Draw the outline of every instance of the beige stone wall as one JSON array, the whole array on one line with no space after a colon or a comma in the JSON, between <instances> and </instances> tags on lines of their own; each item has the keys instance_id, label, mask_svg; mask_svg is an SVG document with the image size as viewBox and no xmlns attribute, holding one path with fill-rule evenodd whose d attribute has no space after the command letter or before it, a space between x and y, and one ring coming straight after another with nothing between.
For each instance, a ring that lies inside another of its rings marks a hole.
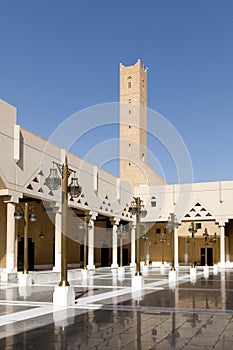
<instances>
[{"instance_id":1,"label":"beige stone wall","mask_svg":"<svg viewBox=\"0 0 233 350\"><path fill-rule=\"evenodd\" d=\"M30 206L33 207L33 211L39 216L36 222L30 222L29 220L28 227L28 237L32 238L32 242L34 243L34 265L49 264L53 264L53 255L54 233L54 225L44 210L43 206L39 203L34 203ZM16 236L19 241L24 235L24 220L22 219L17 221L16 222ZM42 234L45 238L40 238Z\"/></svg>"},{"instance_id":2,"label":"beige stone wall","mask_svg":"<svg viewBox=\"0 0 233 350\"><path fill-rule=\"evenodd\" d=\"M164 234L164 230L166 229L166 223L157 223L150 227L147 233L149 234L149 245L150 261L162 261L163 250L164 248L164 261L171 262L172 246L172 234L168 233ZM220 229L218 225L213 221L202 222L202 227L195 235L195 254L194 261L201 263L201 248L205 248L205 241L203 237L203 232L206 227L209 234L207 241L207 247L213 249L213 262L217 264L220 260ZM188 232L188 228L190 227L190 222L185 222L180 225L178 231L179 236L178 240L179 252L179 263L185 263L185 254L188 254L188 263L191 264L192 258L192 254L191 233ZM141 238L140 243L140 259L143 261L145 258L145 240ZM216 231L217 239L216 243L211 243L211 239ZM233 250L233 233L232 237L229 241L229 246L232 252ZM160 237L166 237L166 241L162 242L160 241ZM156 233L156 229L160 229L160 233ZM233 222L232 224L232 234L233 232Z\"/></svg>"}]
</instances>

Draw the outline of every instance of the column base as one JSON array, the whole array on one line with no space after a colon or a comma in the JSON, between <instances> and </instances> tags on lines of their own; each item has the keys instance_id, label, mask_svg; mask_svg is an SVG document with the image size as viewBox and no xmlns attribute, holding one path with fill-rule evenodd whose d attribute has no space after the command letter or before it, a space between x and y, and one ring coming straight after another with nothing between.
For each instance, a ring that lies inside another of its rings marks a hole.
<instances>
[{"instance_id":1,"label":"column base","mask_svg":"<svg viewBox=\"0 0 233 350\"><path fill-rule=\"evenodd\" d=\"M12 281L12 278L15 274L15 276L17 275L17 271L4 271L0 273L1 277L1 281L4 282L9 282L10 278Z\"/></svg>"},{"instance_id":2,"label":"column base","mask_svg":"<svg viewBox=\"0 0 233 350\"><path fill-rule=\"evenodd\" d=\"M56 306L71 306L75 304L75 296L74 287L72 286L56 286L53 295L53 305Z\"/></svg>"},{"instance_id":3,"label":"column base","mask_svg":"<svg viewBox=\"0 0 233 350\"><path fill-rule=\"evenodd\" d=\"M118 267L118 276L124 276L125 274L125 268L123 265L122 267Z\"/></svg>"},{"instance_id":4,"label":"column base","mask_svg":"<svg viewBox=\"0 0 233 350\"><path fill-rule=\"evenodd\" d=\"M218 265L219 268L225 268L226 266L225 267L225 262L219 262Z\"/></svg>"},{"instance_id":5,"label":"column base","mask_svg":"<svg viewBox=\"0 0 233 350\"><path fill-rule=\"evenodd\" d=\"M56 328L57 327L66 327L70 325L73 325L75 321L75 309L73 308L66 309L56 310L53 311L53 320Z\"/></svg>"},{"instance_id":6,"label":"column base","mask_svg":"<svg viewBox=\"0 0 233 350\"><path fill-rule=\"evenodd\" d=\"M18 276L19 286L29 286L33 284L33 280L31 275L29 274L20 273Z\"/></svg>"},{"instance_id":7,"label":"column base","mask_svg":"<svg viewBox=\"0 0 233 350\"><path fill-rule=\"evenodd\" d=\"M204 266L203 271L204 277L208 278L209 274L209 266Z\"/></svg>"},{"instance_id":8,"label":"column base","mask_svg":"<svg viewBox=\"0 0 233 350\"><path fill-rule=\"evenodd\" d=\"M143 300L144 296L144 289L133 289L131 295L132 293L132 298L137 301L139 301Z\"/></svg>"},{"instance_id":9,"label":"column base","mask_svg":"<svg viewBox=\"0 0 233 350\"><path fill-rule=\"evenodd\" d=\"M214 263L213 270L214 275L217 275L218 273L218 266L219 265L215 264Z\"/></svg>"},{"instance_id":10,"label":"column base","mask_svg":"<svg viewBox=\"0 0 233 350\"><path fill-rule=\"evenodd\" d=\"M32 286L30 285L19 285L18 292L19 290L19 295L24 298L26 298L30 296L31 296L32 290Z\"/></svg>"},{"instance_id":11,"label":"column base","mask_svg":"<svg viewBox=\"0 0 233 350\"><path fill-rule=\"evenodd\" d=\"M116 263L112 264L111 265L111 269L117 269L118 268L118 264Z\"/></svg>"},{"instance_id":12,"label":"column base","mask_svg":"<svg viewBox=\"0 0 233 350\"><path fill-rule=\"evenodd\" d=\"M87 265L87 270L95 270L95 265L89 265L91 264Z\"/></svg>"},{"instance_id":13,"label":"column base","mask_svg":"<svg viewBox=\"0 0 233 350\"><path fill-rule=\"evenodd\" d=\"M15 268L6 268L4 271L4 272L9 273L16 273L17 271L17 267L13 267Z\"/></svg>"},{"instance_id":14,"label":"column base","mask_svg":"<svg viewBox=\"0 0 233 350\"><path fill-rule=\"evenodd\" d=\"M8 282L8 277L9 273L6 271L2 272L1 273L1 282Z\"/></svg>"},{"instance_id":15,"label":"column base","mask_svg":"<svg viewBox=\"0 0 233 350\"><path fill-rule=\"evenodd\" d=\"M173 290L173 292L176 288L176 286L177 282L175 278L174 280L172 279L168 281L169 288Z\"/></svg>"},{"instance_id":16,"label":"column base","mask_svg":"<svg viewBox=\"0 0 233 350\"><path fill-rule=\"evenodd\" d=\"M190 267L190 277L191 279L196 278L196 267Z\"/></svg>"},{"instance_id":17,"label":"column base","mask_svg":"<svg viewBox=\"0 0 233 350\"><path fill-rule=\"evenodd\" d=\"M135 290L139 290L144 288L144 280L143 276L139 275L135 275L134 277L133 275L132 282L132 289Z\"/></svg>"},{"instance_id":18,"label":"column base","mask_svg":"<svg viewBox=\"0 0 233 350\"><path fill-rule=\"evenodd\" d=\"M165 265L163 262L160 267L160 272L161 274L165 274L165 269L166 271Z\"/></svg>"},{"instance_id":19,"label":"column base","mask_svg":"<svg viewBox=\"0 0 233 350\"><path fill-rule=\"evenodd\" d=\"M143 274L147 275L149 270L149 266L147 265L143 265L142 270Z\"/></svg>"},{"instance_id":20,"label":"column base","mask_svg":"<svg viewBox=\"0 0 233 350\"><path fill-rule=\"evenodd\" d=\"M175 270L170 270L169 273L169 281L176 281L177 277L177 271Z\"/></svg>"},{"instance_id":21,"label":"column base","mask_svg":"<svg viewBox=\"0 0 233 350\"><path fill-rule=\"evenodd\" d=\"M81 271L83 279L87 279L89 276L89 271L86 269L82 269Z\"/></svg>"},{"instance_id":22,"label":"column base","mask_svg":"<svg viewBox=\"0 0 233 350\"><path fill-rule=\"evenodd\" d=\"M131 261L130 266L130 268L136 268L136 263L132 263Z\"/></svg>"},{"instance_id":23,"label":"column base","mask_svg":"<svg viewBox=\"0 0 233 350\"><path fill-rule=\"evenodd\" d=\"M61 272L61 267L55 266L53 266L52 271L55 272Z\"/></svg>"}]
</instances>

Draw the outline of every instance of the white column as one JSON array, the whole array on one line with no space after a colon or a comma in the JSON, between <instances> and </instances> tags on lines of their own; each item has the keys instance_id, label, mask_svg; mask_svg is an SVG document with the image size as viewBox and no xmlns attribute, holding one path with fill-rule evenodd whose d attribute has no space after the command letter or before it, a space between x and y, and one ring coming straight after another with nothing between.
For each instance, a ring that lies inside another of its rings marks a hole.
<instances>
[{"instance_id":1,"label":"white column","mask_svg":"<svg viewBox=\"0 0 233 350\"><path fill-rule=\"evenodd\" d=\"M112 233L112 263L111 268L118 268L117 257L117 227L118 227L116 223L113 224Z\"/></svg>"},{"instance_id":2,"label":"white column","mask_svg":"<svg viewBox=\"0 0 233 350\"><path fill-rule=\"evenodd\" d=\"M15 217L14 219L15 205L12 203L8 202L7 205L7 222L6 243L6 272L13 272L17 271L17 267L15 267Z\"/></svg>"},{"instance_id":3,"label":"white column","mask_svg":"<svg viewBox=\"0 0 233 350\"><path fill-rule=\"evenodd\" d=\"M61 270L61 229L62 217L61 212L56 212L55 215L55 264L53 268L53 272L54 271L60 272Z\"/></svg>"},{"instance_id":4,"label":"white column","mask_svg":"<svg viewBox=\"0 0 233 350\"><path fill-rule=\"evenodd\" d=\"M178 230L176 226L174 229L174 264L175 266L173 267L177 268L179 266L178 257L178 251L179 253L178 244Z\"/></svg>"},{"instance_id":5,"label":"white column","mask_svg":"<svg viewBox=\"0 0 233 350\"><path fill-rule=\"evenodd\" d=\"M88 262L87 269L89 270L93 270L95 269L94 260L94 221L92 218L89 222L88 229Z\"/></svg>"},{"instance_id":6,"label":"white column","mask_svg":"<svg viewBox=\"0 0 233 350\"><path fill-rule=\"evenodd\" d=\"M132 226L131 231L131 260L130 267L136 267L135 254L135 247L136 231L136 227L134 226Z\"/></svg>"},{"instance_id":7,"label":"white column","mask_svg":"<svg viewBox=\"0 0 233 350\"><path fill-rule=\"evenodd\" d=\"M185 265L188 265L188 260L189 256L188 255L188 249L187 238L184 238L185 246L185 250L184 257Z\"/></svg>"},{"instance_id":8,"label":"white column","mask_svg":"<svg viewBox=\"0 0 233 350\"><path fill-rule=\"evenodd\" d=\"M220 226L220 265L221 267L225 267L225 226Z\"/></svg>"},{"instance_id":9,"label":"white column","mask_svg":"<svg viewBox=\"0 0 233 350\"><path fill-rule=\"evenodd\" d=\"M225 271L223 271L225 270L221 271L221 300L222 306L220 307L224 310L226 310L226 286L225 275Z\"/></svg>"}]
</instances>

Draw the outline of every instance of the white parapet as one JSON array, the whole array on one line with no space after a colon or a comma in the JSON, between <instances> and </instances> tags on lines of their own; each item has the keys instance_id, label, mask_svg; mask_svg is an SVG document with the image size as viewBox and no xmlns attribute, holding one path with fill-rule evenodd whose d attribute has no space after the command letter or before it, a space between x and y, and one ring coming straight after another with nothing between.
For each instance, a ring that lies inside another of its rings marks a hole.
<instances>
[{"instance_id":1,"label":"white parapet","mask_svg":"<svg viewBox=\"0 0 233 350\"><path fill-rule=\"evenodd\" d=\"M53 305L56 306L63 306L61 307L71 306L75 304L75 296L74 287L72 286L56 286L53 295Z\"/></svg>"},{"instance_id":2,"label":"white parapet","mask_svg":"<svg viewBox=\"0 0 233 350\"><path fill-rule=\"evenodd\" d=\"M133 275L132 282L132 289L135 290L143 289L144 287L144 280L143 276L139 275L135 275L134 277Z\"/></svg>"}]
</instances>

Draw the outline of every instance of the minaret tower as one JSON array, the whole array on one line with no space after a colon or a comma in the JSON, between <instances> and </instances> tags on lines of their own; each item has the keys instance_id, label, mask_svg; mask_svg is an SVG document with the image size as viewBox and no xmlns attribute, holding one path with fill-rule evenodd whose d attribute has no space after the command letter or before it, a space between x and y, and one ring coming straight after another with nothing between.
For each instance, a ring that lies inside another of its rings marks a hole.
<instances>
[{"instance_id":1,"label":"minaret tower","mask_svg":"<svg viewBox=\"0 0 233 350\"><path fill-rule=\"evenodd\" d=\"M120 62L120 178L136 186L143 184L154 185L164 183L164 181L146 164L147 156L147 70L141 63L139 58L135 65L125 66Z\"/></svg>"}]
</instances>

